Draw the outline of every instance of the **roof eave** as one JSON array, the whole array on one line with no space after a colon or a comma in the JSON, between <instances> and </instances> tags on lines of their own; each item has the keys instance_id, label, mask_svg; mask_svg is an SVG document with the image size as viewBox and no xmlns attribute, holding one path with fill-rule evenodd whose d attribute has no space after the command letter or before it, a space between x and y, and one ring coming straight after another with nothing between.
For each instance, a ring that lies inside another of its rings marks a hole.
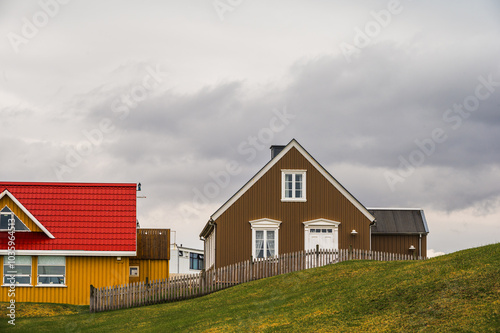
<instances>
[{"instance_id":1,"label":"roof eave","mask_svg":"<svg viewBox=\"0 0 500 333\"><path fill-rule=\"evenodd\" d=\"M56 238L39 222L37 218L32 215L15 197L16 196L12 195L6 188L0 195L0 199L4 197L6 195L32 220L49 238L54 239Z\"/></svg>"}]
</instances>

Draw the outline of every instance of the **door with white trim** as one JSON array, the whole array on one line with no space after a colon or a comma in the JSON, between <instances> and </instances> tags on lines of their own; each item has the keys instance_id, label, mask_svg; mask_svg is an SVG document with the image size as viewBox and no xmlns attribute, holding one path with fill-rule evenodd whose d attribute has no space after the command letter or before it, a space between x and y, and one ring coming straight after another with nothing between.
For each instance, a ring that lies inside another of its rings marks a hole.
<instances>
[{"instance_id":1,"label":"door with white trim","mask_svg":"<svg viewBox=\"0 0 500 333\"><path fill-rule=\"evenodd\" d=\"M308 250L312 249L312 250L316 249L316 245L319 245L319 249L335 249L334 232L333 228L316 228L312 227L314 228L309 229L308 241L305 243L309 246L305 249Z\"/></svg>"}]
</instances>

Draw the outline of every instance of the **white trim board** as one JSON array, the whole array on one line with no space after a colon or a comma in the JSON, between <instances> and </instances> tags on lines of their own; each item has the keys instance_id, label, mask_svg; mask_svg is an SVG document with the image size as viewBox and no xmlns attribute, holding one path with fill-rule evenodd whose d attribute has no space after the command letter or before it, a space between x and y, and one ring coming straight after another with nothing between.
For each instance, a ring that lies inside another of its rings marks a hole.
<instances>
[{"instance_id":1,"label":"white trim board","mask_svg":"<svg viewBox=\"0 0 500 333\"><path fill-rule=\"evenodd\" d=\"M288 145L274 158L270 161L248 182L235 194L211 216L211 220L216 220L246 192L286 154L293 148L296 148L319 172L361 212L371 221L372 223L375 219L361 203L351 194L325 169L293 138Z\"/></svg>"},{"instance_id":2,"label":"white trim board","mask_svg":"<svg viewBox=\"0 0 500 333\"><path fill-rule=\"evenodd\" d=\"M136 256L136 251L82 251L60 250L16 250L15 253L16 256L20 256L24 255L35 256L41 255L46 256L125 256ZM13 252L5 249L0 250L0 255L8 255L9 252Z\"/></svg>"},{"instance_id":3,"label":"white trim board","mask_svg":"<svg viewBox=\"0 0 500 333\"><path fill-rule=\"evenodd\" d=\"M54 239L56 238L37 220L20 202L7 190L4 190L0 195L0 199L1 199L6 195L27 215L49 238Z\"/></svg>"}]
</instances>

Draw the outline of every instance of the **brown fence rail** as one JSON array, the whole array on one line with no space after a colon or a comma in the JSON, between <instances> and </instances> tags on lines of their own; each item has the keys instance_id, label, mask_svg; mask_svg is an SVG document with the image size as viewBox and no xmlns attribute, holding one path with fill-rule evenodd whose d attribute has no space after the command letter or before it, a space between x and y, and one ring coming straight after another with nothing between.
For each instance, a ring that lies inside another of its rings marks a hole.
<instances>
[{"instance_id":1,"label":"brown fence rail","mask_svg":"<svg viewBox=\"0 0 500 333\"><path fill-rule=\"evenodd\" d=\"M322 250L318 248L314 250L302 251L280 255L272 258L250 260L217 269L212 268L197 274L171 277L163 280L153 281L148 283L140 282L117 286L98 288L90 287L90 312L98 312L126 308L183 300L201 296L239 284L259 279L278 275L327 265L349 260L373 260L384 261L407 260L421 260L426 258L408 255L384 253L375 251L355 250Z\"/></svg>"}]
</instances>

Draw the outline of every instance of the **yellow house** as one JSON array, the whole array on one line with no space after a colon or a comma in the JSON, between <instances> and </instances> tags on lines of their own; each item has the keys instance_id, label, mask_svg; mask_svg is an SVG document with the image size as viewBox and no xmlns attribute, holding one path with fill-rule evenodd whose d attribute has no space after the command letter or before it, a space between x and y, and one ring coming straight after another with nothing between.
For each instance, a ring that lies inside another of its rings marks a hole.
<instances>
[{"instance_id":1,"label":"yellow house","mask_svg":"<svg viewBox=\"0 0 500 333\"><path fill-rule=\"evenodd\" d=\"M89 305L90 285L97 288L101 287L126 284L135 281L149 281L168 277L168 269L170 233L170 229L137 229L136 218L136 184L132 183L121 184L69 183L38 183L0 182L0 264L2 268L2 285L0 289L0 301L63 303L81 305Z\"/></svg>"}]
</instances>

